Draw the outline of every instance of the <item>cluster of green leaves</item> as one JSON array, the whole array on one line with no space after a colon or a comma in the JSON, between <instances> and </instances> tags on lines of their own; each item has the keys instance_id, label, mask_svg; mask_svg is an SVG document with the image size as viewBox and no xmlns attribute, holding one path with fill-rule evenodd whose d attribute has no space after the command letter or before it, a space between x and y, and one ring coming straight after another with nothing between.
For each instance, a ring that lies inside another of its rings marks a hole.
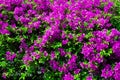
<instances>
[{"instance_id":1,"label":"cluster of green leaves","mask_svg":"<svg viewBox=\"0 0 120 80\"><path fill-rule=\"evenodd\" d=\"M43 35L45 31L45 27L43 26L49 26L45 23L44 23L39 27L41 28L37 30L33 29L32 32L33 30L32 34L28 34L28 28L24 26L20 25L22 24L18 22L16 28L12 28L11 26L8 26L6 29L10 31L10 34L8 35L4 35L0 34L0 74L1 72L0 76L2 76L2 73L5 72L6 76L10 78L8 79L14 80L18 79L23 80L30 78L34 80L34 78L36 78L38 74L36 74L36 73L38 69L38 68L35 67L37 66L41 66L42 63L45 63L46 58L44 59L45 58L40 58L39 62L38 60L33 61L30 66L31 67L29 67L25 65L24 64L22 60L24 53L23 51L21 54L18 54L20 43L21 39L23 39L23 37L26 41L28 46L31 46L29 45L33 44L34 40L36 40L38 37L38 35ZM14 61L10 61L6 60L6 59L5 55L6 51L15 52L13 53L17 54L17 58L14 59ZM7 13L3 12L4 15ZM40 78L39 76L38 80ZM32 74L33 76L30 75ZM12 13L11 14L12 16ZM8 22L9 24L9 21Z\"/></svg>"},{"instance_id":2,"label":"cluster of green leaves","mask_svg":"<svg viewBox=\"0 0 120 80\"><path fill-rule=\"evenodd\" d=\"M113 10L113 13L111 17L111 22L113 26L114 27L120 31L120 1L118 0L111 0L114 2L114 6L112 12Z\"/></svg>"},{"instance_id":3,"label":"cluster of green leaves","mask_svg":"<svg viewBox=\"0 0 120 80\"><path fill-rule=\"evenodd\" d=\"M55 73L52 71L48 71L44 73L44 80L62 80L60 78L62 74L61 72L56 71Z\"/></svg>"},{"instance_id":4,"label":"cluster of green leaves","mask_svg":"<svg viewBox=\"0 0 120 80\"><path fill-rule=\"evenodd\" d=\"M103 49L100 53L101 56L106 56L106 57L111 55L113 52L111 47L110 49L104 50Z\"/></svg>"}]
</instances>

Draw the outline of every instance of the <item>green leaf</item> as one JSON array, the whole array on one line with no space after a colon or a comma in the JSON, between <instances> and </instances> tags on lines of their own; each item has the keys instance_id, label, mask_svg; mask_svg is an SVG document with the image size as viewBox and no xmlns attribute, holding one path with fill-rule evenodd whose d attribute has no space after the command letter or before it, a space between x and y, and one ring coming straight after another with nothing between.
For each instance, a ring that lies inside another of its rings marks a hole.
<instances>
[{"instance_id":1,"label":"green leaf","mask_svg":"<svg viewBox=\"0 0 120 80\"><path fill-rule=\"evenodd\" d=\"M32 65L30 66L26 66L26 71L28 75L35 71L34 68L34 66Z\"/></svg>"},{"instance_id":2,"label":"green leaf","mask_svg":"<svg viewBox=\"0 0 120 80\"><path fill-rule=\"evenodd\" d=\"M27 66L25 65L21 65L20 68L23 69Z\"/></svg>"},{"instance_id":3,"label":"green leaf","mask_svg":"<svg viewBox=\"0 0 120 80\"><path fill-rule=\"evenodd\" d=\"M80 80L80 74L75 74L74 77L75 80Z\"/></svg>"},{"instance_id":4,"label":"green leaf","mask_svg":"<svg viewBox=\"0 0 120 80\"><path fill-rule=\"evenodd\" d=\"M20 76L19 80L25 80L26 74L27 73L21 73L21 78Z\"/></svg>"},{"instance_id":5,"label":"green leaf","mask_svg":"<svg viewBox=\"0 0 120 80\"><path fill-rule=\"evenodd\" d=\"M93 36L92 32L90 32L84 36L86 37L84 38L88 39Z\"/></svg>"},{"instance_id":6,"label":"green leaf","mask_svg":"<svg viewBox=\"0 0 120 80\"><path fill-rule=\"evenodd\" d=\"M102 50L100 53L100 55L104 56L106 54L105 50Z\"/></svg>"},{"instance_id":7,"label":"green leaf","mask_svg":"<svg viewBox=\"0 0 120 80\"><path fill-rule=\"evenodd\" d=\"M9 25L6 29L12 32L13 32L13 30Z\"/></svg>"},{"instance_id":8,"label":"green leaf","mask_svg":"<svg viewBox=\"0 0 120 80\"><path fill-rule=\"evenodd\" d=\"M20 42L21 39L19 35L15 37L15 40L18 42Z\"/></svg>"},{"instance_id":9,"label":"green leaf","mask_svg":"<svg viewBox=\"0 0 120 80\"><path fill-rule=\"evenodd\" d=\"M4 39L3 35L0 35L0 45L2 45Z\"/></svg>"},{"instance_id":10,"label":"green leaf","mask_svg":"<svg viewBox=\"0 0 120 80\"><path fill-rule=\"evenodd\" d=\"M23 35L23 38L28 39L28 36L27 35Z\"/></svg>"},{"instance_id":11,"label":"green leaf","mask_svg":"<svg viewBox=\"0 0 120 80\"><path fill-rule=\"evenodd\" d=\"M55 42L50 46L54 49L58 49L56 48L62 47L62 43L60 42Z\"/></svg>"},{"instance_id":12,"label":"green leaf","mask_svg":"<svg viewBox=\"0 0 120 80\"><path fill-rule=\"evenodd\" d=\"M43 57L39 59L39 63L43 63L47 60L45 59L47 58Z\"/></svg>"},{"instance_id":13,"label":"green leaf","mask_svg":"<svg viewBox=\"0 0 120 80\"><path fill-rule=\"evenodd\" d=\"M108 51L108 55L110 56L113 52L111 47Z\"/></svg>"},{"instance_id":14,"label":"green leaf","mask_svg":"<svg viewBox=\"0 0 120 80\"><path fill-rule=\"evenodd\" d=\"M47 80L60 80L61 74L63 73L59 72L54 72L56 73L52 72L48 71L49 72L45 72L44 75L44 79Z\"/></svg>"},{"instance_id":15,"label":"green leaf","mask_svg":"<svg viewBox=\"0 0 120 80\"><path fill-rule=\"evenodd\" d=\"M102 50L100 53L101 56L110 56L113 52L111 47L110 49L106 50Z\"/></svg>"},{"instance_id":16,"label":"green leaf","mask_svg":"<svg viewBox=\"0 0 120 80\"><path fill-rule=\"evenodd\" d=\"M7 42L14 42L14 39L13 38L7 37Z\"/></svg>"},{"instance_id":17,"label":"green leaf","mask_svg":"<svg viewBox=\"0 0 120 80\"><path fill-rule=\"evenodd\" d=\"M108 36L111 32L111 30L107 30L107 34Z\"/></svg>"},{"instance_id":18,"label":"green leaf","mask_svg":"<svg viewBox=\"0 0 120 80\"><path fill-rule=\"evenodd\" d=\"M39 20L35 17L34 16L33 21L36 21Z\"/></svg>"},{"instance_id":19,"label":"green leaf","mask_svg":"<svg viewBox=\"0 0 120 80\"><path fill-rule=\"evenodd\" d=\"M3 15L7 13L4 9L2 12Z\"/></svg>"},{"instance_id":20,"label":"green leaf","mask_svg":"<svg viewBox=\"0 0 120 80\"><path fill-rule=\"evenodd\" d=\"M71 58L71 56L72 55L69 54L65 55L65 57Z\"/></svg>"},{"instance_id":21,"label":"green leaf","mask_svg":"<svg viewBox=\"0 0 120 80\"><path fill-rule=\"evenodd\" d=\"M1 65L4 69L6 67L7 63L5 61L1 61L3 62L0 62L0 67Z\"/></svg>"},{"instance_id":22,"label":"green leaf","mask_svg":"<svg viewBox=\"0 0 120 80\"><path fill-rule=\"evenodd\" d=\"M66 49L67 52L71 52L72 50L71 46L70 48Z\"/></svg>"},{"instance_id":23,"label":"green leaf","mask_svg":"<svg viewBox=\"0 0 120 80\"><path fill-rule=\"evenodd\" d=\"M13 73L14 70L11 68L9 69L9 73Z\"/></svg>"},{"instance_id":24,"label":"green leaf","mask_svg":"<svg viewBox=\"0 0 120 80\"><path fill-rule=\"evenodd\" d=\"M85 27L89 25L88 24L87 22L84 22L84 25Z\"/></svg>"},{"instance_id":25,"label":"green leaf","mask_svg":"<svg viewBox=\"0 0 120 80\"><path fill-rule=\"evenodd\" d=\"M80 74L80 79L82 80L86 80L86 78L88 75L89 74L85 71L82 71Z\"/></svg>"},{"instance_id":26,"label":"green leaf","mask_svg":"<svg viewBox=\"0 0 120 80\"><path fill-rule=\"evenodd\" d=\"M23 33L25 33L29 30L28 29L27 27L21 27L21 31L22 29Z\"/></svg>"},{"instance_id":27,"label":"green leaf","mask_svg":"<svg viewBox=\"0 0 120 80\"><path fill-rule=\"evenodd\" d=\"M58 55L60 55L59 51L55 51L56 56L59 57L61 57Z\"/></svg>"}]
</instances>

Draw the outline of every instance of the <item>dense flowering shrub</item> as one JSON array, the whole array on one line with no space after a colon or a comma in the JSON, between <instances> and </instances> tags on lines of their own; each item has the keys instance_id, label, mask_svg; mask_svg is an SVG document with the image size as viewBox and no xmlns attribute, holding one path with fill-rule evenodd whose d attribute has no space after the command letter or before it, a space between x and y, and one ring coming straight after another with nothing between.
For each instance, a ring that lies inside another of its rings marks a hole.
<instances>
[{"instance_id":1,"label":"dense flowering shrub","mask_svg":"<svg viewBox=\"0 0 120 80\"><path fill-rule=\"evenodd\" d=\"M120 80L120 70L119 72L120 60L120 22L116 20L120 20L120 17L117 15L120 14L120 10L119 8L120 2L116 0L115 1L107 0L0 0L0 75L2 80L6 79L9 80L25 80L29 79L36 80Z\"/></svg>"}]
</instances>

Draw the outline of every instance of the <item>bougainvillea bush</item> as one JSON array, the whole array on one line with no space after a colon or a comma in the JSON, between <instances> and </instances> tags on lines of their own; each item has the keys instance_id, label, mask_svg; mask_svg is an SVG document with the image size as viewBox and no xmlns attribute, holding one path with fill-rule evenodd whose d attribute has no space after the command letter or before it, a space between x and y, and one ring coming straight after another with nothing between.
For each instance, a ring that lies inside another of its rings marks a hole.
<instances>
[{"instance_id":1,"label":"bougainvillea bush","mask_svg":"<svg viewBox=\"0 0 120 80\"><path fill-rule=\"evenodd\" d=\"M116 0L0 0L0 80L120 80L120 1Z\"/></svg>"}]
</instances>

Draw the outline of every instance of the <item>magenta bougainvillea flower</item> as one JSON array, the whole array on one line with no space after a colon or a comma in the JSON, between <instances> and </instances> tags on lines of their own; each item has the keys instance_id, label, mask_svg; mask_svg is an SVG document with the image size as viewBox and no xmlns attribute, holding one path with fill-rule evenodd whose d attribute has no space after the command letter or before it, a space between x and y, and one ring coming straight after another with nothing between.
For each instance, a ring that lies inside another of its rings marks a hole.
<instances>
[{"instance_id":1,"label":"magenta bougainvillea flower","mask_svg":"<svg viewBox=\"0 0 120 80\"><path fill-rule=\"evenodd\" d=\"M16 54L14 53L9 52L11 51L7 51L6 54L6 59L11 61L15 60L13 59L16 58Z\"/></svg>"},{"instance_id":2,"label":"magenta bougainvillea flower","mask_svg":"<svg viewBox=\"0 0 120 80\"><path fill-rule=\"evenodd\" d=\"M0 0L0 76L5 79L23 79L28 80L26 79L47 80L84 80L82 79L91 80L118 80L120 79L119 75L120 71L119 72L120 60L120 20L120 1L118 0L112 1L114 0Z\"/></svg>"},{"instance_id":3,"label":"magenta bougainvillea flower","mask_svg":"<svg viewBox=\"0 0 120 80\"><path fill-rule=\"evenodd\" d=\"M67 74L65 74L63 78L63 80L74 80L74 77L69 73Z\"/></svg>"}]
</instances>

